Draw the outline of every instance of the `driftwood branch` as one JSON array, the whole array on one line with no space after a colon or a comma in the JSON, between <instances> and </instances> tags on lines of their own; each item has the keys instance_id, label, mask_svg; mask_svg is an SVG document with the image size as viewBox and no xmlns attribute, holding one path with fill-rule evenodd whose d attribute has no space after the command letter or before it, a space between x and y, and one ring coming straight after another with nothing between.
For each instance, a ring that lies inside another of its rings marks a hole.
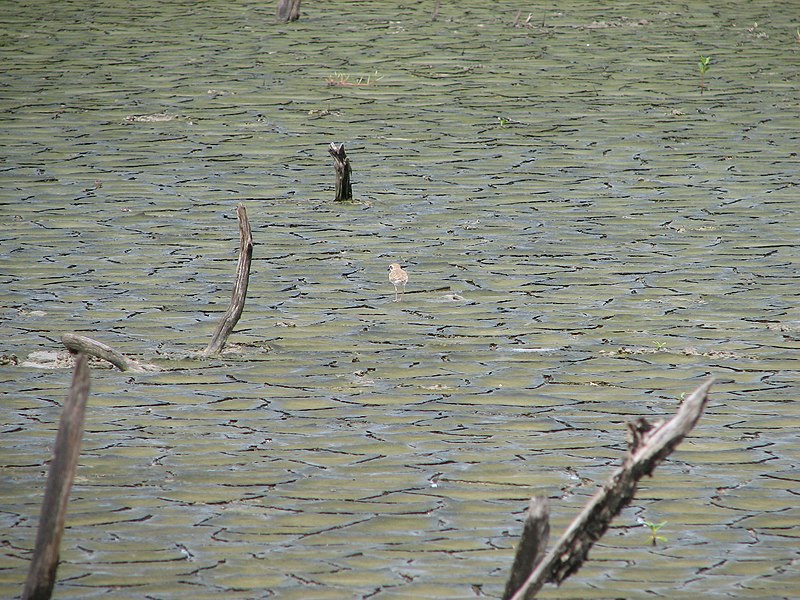
<instances>
[{"instance_id":1,"label":"driftwood branch","mask_svg":"<svg viewBox=\"0 0 800 600\"><path fill-rule=\"evenodd\" d=\"M633 499L640 478L650 475L656 466L672 452L697 423L708 401L709 390L713 382L713 378L696 389L682 404L674 417L665 423L654 426L641 422L629 427L634 437L622 466L617 469L601 489L593 496L580 514L575 518L555 545L533 569L531 573L511 598L515 600L528 600L534 597L546 582L559 584L581 567L594 543L605 533L614 517Z\"/></svg>"},{"instance_id":2,"label":"driftwood branch","mask_svg":"<svg viewBox=\"0 0 800 600\"><path fill-rule=\"evenodd\" d=\"M51 597L58 565L60 544L64 528L67 505L77 466L83 432L85 409L89 391L89 372L86 355L80 354L77 358L70 390L63 408L54 447L53 457L50 463L33 556L23 593L22 600L47 600Z\"/></svg>"},{"instance_id":3,"label":"driftwood branch","mask_svg":"<svg viewBox=\"0 0 800 600\"><path fill-rule=\"evenodd\" d=\"M284 22L295 21L299 19L300 11L300 0L280 0L277 10L277 17L279 20Z\"/></svg>"},{"instance_id":4,"label":"driftwood branch","mask_svg":"<svg viewBox=\"0 0 800 600\"><path fill-rule=\"evenodd\" d=\"M62 342L67 349L73 354L84 354L102 359L110 363L123 372L129 371L138 373L154 371L160 370L158 366L150 364L143 364L134 359L124 355L105 344L91 338L85 336L72 333L66 333L62 335Z\"/></svg>"},{"instance_id":5,"label":"driftwood branch","mask_svg":"<svg viewBox=\"0 0 800 600\"><path fill-rule=\"evenodd\" d=\"M72 333L67 333L62 335L62 342L67 349L73 353L82 353L100 358L114 365L121 371L136 370L136 364L134 360L129 359L109 346L88 337Z\"/></svg>"},{"instance_id":6,"label":"driftwood branch","mask_svg":"<svg viewBox=\"0 0 800 600\"><path fill-rule=\"evenodd\" d=\"M509 600L522 585L528 577L545 552L549 536L549 509L546 497L538 496L532 498L529 505L528 512L512 566L511 573L504 592L503 600Z\"/></svg>"},{"instance_id":7,"label":"driftwood branch","mask_svg":"<svg viewBox=\"0 0 800 600\"><path fill-rule=\"evenodd\" d=\"M335 201L352 200L351 171L350 161L346 154L344 144L338 144L331 142L328 149L333 158L336 175Z\"/></svg>"},{"instance_id":8,"label":"driftwood branch","mask_svg":"<svg viewBox=\"0 0 800 600\"><path fill-rule=\"evenodd\" d=\"M206 356L220 352L224 346L230 334L238 322L244 307L248 287L253 248L252 233L244 204L240 204L236 207L239 221L240 237L240 249L235 282L229 307L219 323L211 341L202 354Z\"/></svg>"}]
</instances>

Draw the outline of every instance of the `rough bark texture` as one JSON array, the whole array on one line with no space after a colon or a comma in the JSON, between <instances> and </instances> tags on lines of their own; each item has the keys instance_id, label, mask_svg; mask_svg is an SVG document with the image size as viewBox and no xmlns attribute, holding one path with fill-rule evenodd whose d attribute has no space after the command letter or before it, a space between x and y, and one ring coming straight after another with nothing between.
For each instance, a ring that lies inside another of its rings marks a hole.
<instances>
[{"instance_id":1,"label":"rough bark texture","mask_svg":"<svg viewBox=\"0 0 800 600\"><path fill-rule=\"evenodd\" d=\"M277 10L277 17L279 20L284 22L295 21L299 19L300 11L300 0L280 0Z\"/></svg>"},{"instance_id":2,"label":"rough bark texture","mask_svg":"<svg viewBox=\"0 0 800 600\"><path fill-rule=\"evenodd\" d=\"M351 167L349 159L346 155L344 144L338 145L332 142L329 147L329 152L333 158L336 175L336 180L335 201L352 200L352 188L350 179L351 173Z\"/></svg>"},{"instance_id":3,"label":"rough bark texture","mask_svg":"<svg viewBox=\"0 0 800 600\"><path fill-rule=\"evenodd\" d=\"M549 536L549 510L547 498L542 496L538 496L531 499L519 544L518 544L511 572L503 596L503 600L509 600L529 576L534 567L541 559L545 552Z\"/></svg>"},{"instance_id":4,"label":"rough bark texture","mask_svg":"<svg viewBox=\"0 0 800 600\"><path fill-rule=\"evenodd\" d=\"M89 391L89 372L86 355L80 354L77 358L70 390L62 411L54 448L53 457L49 468L33 557L23 593L22 600L47 600L51 597L58 565L60 544L64 528L67 505L77 466L83 432L85 409Z\"/></svg>"},{"instance_id":5,"label":"rough bark texture","mask_svg":"<svg viewBox=\"0 0 800 600\"><path fill-rule=\"evenodd\" d=\"M238 322L244 307L248 287L253 248L252 231L247 216L246 210L243 204L238 204L237 209L240 232L240 250L234 287L229 307L219 323L211 341L203 353L206 356L220 352L224 346L230 334Z\"/></svg>"},{"instance_id":6,"label":"rough bark texture","mask_svg":"<svg viewBox=\"0 0 800 600\"><path fill-rule=\"evenodd\" d=\"M708 400L708 392L713 382L713 378L697 388L682 404L674 417L665 423L651 427L642 423L629 427L634 434L634 439L622 466L617 469L606 483L591 499L584 509L572 522L557 543L537 565L521 587L512 595L512 600L532 599L546 582L559 584L580 568L593 544L605 533L612 520L632 499L640 479L646 475L650 475L656 466L671 453L696 424L703 412Z\"/></svg>"}]
</instances>

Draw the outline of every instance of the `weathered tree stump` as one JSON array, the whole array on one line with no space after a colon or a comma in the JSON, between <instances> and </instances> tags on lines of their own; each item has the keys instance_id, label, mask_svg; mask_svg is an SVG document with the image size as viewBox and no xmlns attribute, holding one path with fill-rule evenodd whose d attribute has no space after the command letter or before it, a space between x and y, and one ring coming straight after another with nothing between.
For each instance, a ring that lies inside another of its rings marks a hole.
<instances>
[{"instance_id":1,"label":"weathered tree stump","mask_svg":"<svg viewBox=\"0 0 800 600\"><path fill-rule=\"evenodd\" d=\"M67 505L77 466L83 432L85 409L90 386L87 358L84 354L78 354L69 393L63 407L53 452L53 457L50 463L33 556L22 596L23 600L50 600L54 586L59 559L59 550L64 528Z\"/></svg>"},{"instance_id":2,"label":"weathered tree stump","mask_svg":"<svg viewBox=\"0 0 800 600\"><path fill-rule=\"evenodd\" d=\"M612 520L632 500L640 479L646 475L651 475L656 466L672 452L697 423L708 401L708 393L713 382L712 378L696 389L681 405L673 418L662 424L651 425L642 419L629 427L632 437L627 454L622 464L598 492L594 495L551 550L530 569L530 573L522 584L513 593L510 600L531 600L546 583L559 584L581 567L594 543L606 532ZM506 592L511 584L520 578L512 572ZM525 531L535 532L544 526L528 527L526 522ZM530 541L522 540L519 546L526 546Z\"/></svg>"},{"instance_id":3,"label":"weathered tree stump","mask_svg":"<svg viewBox=\"0 0 800 600\"><path fill-rule=\"evenodd\" d=\"M335 201L352 200L351 173L351 167L349 159L346 155L344 144L338 145L332 141L328 149L334 161L336 176Z\"/></svg>"},{"instance_id":4,"label":"weathered tree stump","mask_svg":"<svg viewBox=\"0 0 800 600\"><path fill-rule=\"evenodd\" d=\"M240 204L236 207L239 221L240 237L240 250L236 274L236 278L229 307L221 319L213 336L203 355L207 356L220 352L224 346L229 336L236 325L243 311L248 287L253 248L252 233L244 204Z\"/></svg>"},{"instance_id":5,"label":"weathered tree stump","mask_svg":"<svg viewBox=\"0 0 800 600\"><path fill-rule=\"evenodd\" d=\"M300 0L280 0L277 10L277 17L279 20L284 22L295 21L299 19L300 11Z\"/></svg>"}]
</instances>

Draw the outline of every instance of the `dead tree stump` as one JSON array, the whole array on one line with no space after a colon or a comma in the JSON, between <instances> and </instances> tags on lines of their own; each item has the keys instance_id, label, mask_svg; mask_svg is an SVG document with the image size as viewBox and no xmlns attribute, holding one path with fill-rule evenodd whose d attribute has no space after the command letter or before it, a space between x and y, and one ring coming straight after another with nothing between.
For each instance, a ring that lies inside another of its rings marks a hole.
<instances>
[{"instance_id":1,"label":"dead tree stump","mask_svg":"<svg viewBox=\"0 0 800 600\"><path fill-rule=\"evenodd\" d=\"M252 233L244 204L240 204L236 207L239 221L240 237L240 250L236 274L236 278L229 307L223 316L209 344L202 354L206 356L220 352L237 323L243 311L248 287L253 248Z\"/></svg>"},{"instance_id":2,"label":"dead tree stump","mask_svg":"<svg viewBox=\"0 0 800 600\"><path fill-rule=\"evenodd\" d=\"M277 19L283 22L295 21L299 19L300 11L300 0L280 0L277 10Z\"/></svg>"},{"instance_id":3,"label":"dead tree stump","mask_svg":"<svg viewBox=\"0 0 800 600\"><path fill-rule=\"evenodd\" d=\"M76 363L69 393L63 407L48 474L37 533L35 549L22 596L23 600L50 600L54 586L59 559L59 549L64 528L67 505L77 466L83 432L85 409L89 391L89 372L86 355L79 354Z\"/></svg>"},{"instance_id":4,"label":"dead tree stump","mask_svg":"<svg viewBox=\"0 0 800 600\"><path fill-rule=\"evenodd\" d=\"M595 494L550 551L528 569L529 574L525 580L513 593L509 600L531 600L546 583L559 584L581 567L594 543L606 532L611 522L632 499L635 493L640 479L646 475L651 475L656 466L668 456L694 427L702 414L707 403L709 390L713 382L713 378L696 389L681 405L673 418L665 423L651 425L642 419L635 424L628 424L632 438L627 455L621 465ZM513 571L504 598L509 599L509 587L520 578ZM522 535L529 532L535 534L543 526L529 527L527 523ZM520 540L520 548L533 543L528 540ZM546 515L538 520L547 519Z\"/></svg>"},{"instance_id":5,"label":"dead tree stump","mask_svg":"<svg viewBox=\"0 0 800 600\"><path fill-rule=\"evenodd\" d=\"M334 161L334 165L336 173L336 179L335 200L338 201L352 200L351 173L351 168L350 161L346 154L344 144L338 145L332 141L328 149Z\"/></svg>"}]
</instances>

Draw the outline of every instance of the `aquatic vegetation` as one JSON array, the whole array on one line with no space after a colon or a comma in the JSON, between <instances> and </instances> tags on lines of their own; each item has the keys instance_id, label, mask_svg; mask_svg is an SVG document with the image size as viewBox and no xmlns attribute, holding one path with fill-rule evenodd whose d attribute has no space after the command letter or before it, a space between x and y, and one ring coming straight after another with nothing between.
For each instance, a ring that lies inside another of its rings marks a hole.
<instances>
[{"instance_id":1,"label":"aquatic vegetation","mask_svg":"<svg viewBox=\"0 0 800 600\"><path fill-rule=\"evenodd\" d=\"M660 523L655 523L647 521L643 521L643 525L649 528L649 537L648 541L651 545L656 546L658 542L666 542L667 540L666 536L659 535L659 531L667 524L667 520Z\"/></svg>"},{"instance_id":2,"label":"aquatic vegetation","mask_svg":"<svg viewBox=\"0 0 800 600\"><path fill-rule=\"evenodd\" d=\"M705 88L705 76L709 68L711 58L702 56L701 55L698 65L699 70L701 78L700 88L701 96L704 92Z\"/></svg>"},{"instance_id":3,"label":"aquatic vegetation","mask_svg":"<svg viewBox=\"0 0 800 600\"><path fill-rule=\"evenodd\" d=\"M373 85L384 78L378 75L377 70L374 74L363 77L359 77L352 81L350 74L334 72L334 75L326 77L326 81L329 86L352 87L365 87Z\"/></svg>"}]
</instances>

